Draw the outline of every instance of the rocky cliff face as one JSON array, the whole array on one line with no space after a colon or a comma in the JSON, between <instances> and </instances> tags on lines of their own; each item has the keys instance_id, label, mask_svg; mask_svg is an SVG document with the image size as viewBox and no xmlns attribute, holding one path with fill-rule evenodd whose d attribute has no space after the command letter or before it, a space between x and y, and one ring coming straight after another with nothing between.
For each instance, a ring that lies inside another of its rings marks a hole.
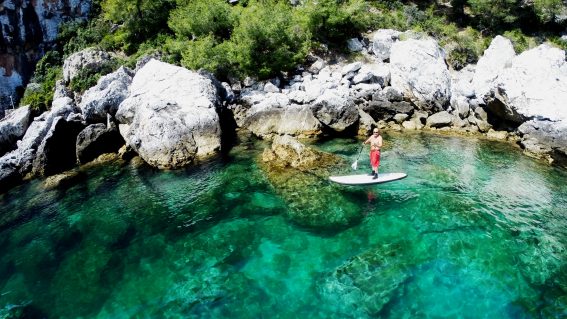
<instances>
[{"instance_id":1,"label":"rocky cliff face","mask_svg":"<svg viewBox=\"0 0 567 319\"><path fill-rule=\"evenodd\" d=\"M91 6L91 0L3 0L0 4L0 30L2 34L0 41L0 118L4 117L4 110L12 107L12 103L17 105L17 95L22 92L32 73L36 62L55 40L61 23L67 21L79 19L86 19Z\"/></svg>"}]
</instances>

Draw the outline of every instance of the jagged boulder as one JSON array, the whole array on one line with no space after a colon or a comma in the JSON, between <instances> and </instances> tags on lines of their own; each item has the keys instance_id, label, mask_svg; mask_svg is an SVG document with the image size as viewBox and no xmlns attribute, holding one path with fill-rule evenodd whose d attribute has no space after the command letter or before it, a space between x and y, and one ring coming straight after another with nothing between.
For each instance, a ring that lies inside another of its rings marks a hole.
<instances>
[{"instance_id":1,"label":"jagged boulder","mask_svg":"<svg viewBox=\"0 0 567 319\"><path fill-rule=\"evenodd\" d=\"M220 104L219 92L211 80L192 71L179 67L155 60L150 60L136 73L131 84L129 96L120 104L116 117L119 123L119 130L127 144L135 150L148 164L160 168L175 168L189 164L197 157L209 155L220 149L221 131L217 109Z\"/></svg>"},{"instance_id":2,"label":"jagged boulder","mask_svg":"<svg viewBox=\"0 0 567 319\"><path fill-rule=\"evenodd\" d=\"M497 80L498 84L492 88L486 101L489 109L493 113L506 120L519 123L531 118L541 118L553 121L567 121L567 108L564 103L567 99L567 63L565 59L565 51L546 44L543 44L535 48L524 52L512 59L508 66L502 70Z\"/></svg>"},{"instance_id":3,"label":"jagged boulder","mask_svg":"<svg viewBox=\"0 0 567 319\"><path fill-rule=\"evenodd\" d=\"M510 40L501 36L496 36L492 41L490 45L479 60L476 67L472 81L472 85L475 91L476 96L481 99L491 91L496 84L496 80L503 69L507 67L515 56L515 52L512 44Z\"/></svg>"},{"instance_id":4,"label":"jagged boulder","mask_svg":"<svg viewBox=\"0 0 567 319\"><path fill-rule=\"evenodd\" d=\"M392 46L395 41L399 40L400 32L395 30L389 29L380 29L375 32L372 36L371 45L370 47L372 52L378 59L382 61L386 61L390 59L390 55Z\"/></svg>"},{"instance_id":5,"label":"jagged boulder","mask_svg":"<svg viewBox=\"0 0 567 319\"><path fill-rule=\"evenodd\" d=\"M248 111L243 126L252 132L257 136L264 138L270 138L275 135L286 134L299 137L313 137L322 134L322 125L314 116L310 107L305 105L292 104L282 107L272 107L264 109L254 108Z\"/></svg>"},{"instance_id":6,"label":"jagged boulder","mask_svg":"<svg viewBox=\"0 0 567 319\"><path fill-rule=\"evenodd\" d=\"M29 126L21 140L16 141L17 149L4 154L0 159L0 187L4 190L21 180L25 176L32 171L33 164L40 146L52 127L55 119L62 119L67 117L75 111L70 105L63 105L65 106L55 107L50 110L35 118Z\"/></svg>"},{"instance_id":7,"label":"jagged boulder","mask_svg":"<svg viewBox=\"0 0 567 319\"><path fill-rule=\"evenodd\" d=\"M76 153L77 161L82 164L93 160L103 153L116 153L125 143L116 126L112 124L107 127L107 125L102 123L98 123L96 124L92 124L88 126L79 133L76 140Z\"/></svg>"},{"instance_id":8,"label":"jagged boulder","mask_svg":"<svg viewBox=\"0 0 567 319\"><path fill-rule=\"evenodd\" d=\"M63 117L56 117L42 142L37 149L37 154L34 160L32 170L32 175L48 176L62 172L71 168L76 165L76 153L75 144L77 136L84 126L81 122L75 121L68 121Z\"/></svg>"},{"instance_id":9,"label":"jagged boulder","mask_svg":"<svg viewBox=\"0 0 567 319\"><path fill-rule=\"evenodd\" d=\"M117 71L106 75L100 78L95 86L87 90L83 95L79 106L87 122L92 123L106 121L107 114L115 115L121 102L128 96L128 89L131 84L133 75L131 70L121 66Z\"/></svg>"},{"instance_id":10,"label":"jagged boulder","mask_svg":"<svg viewBox=\"0 0 567 319\"><path fill-rule=\"evenodd\" d=\"M81 70L85 69L89 69L95 71L99 70L103 65L109 61L112 57L110 53L92 48L88 48L81 51L75 53L70 56L64 61L63 68L63 78L66 83L69 83L74 77L78 75Z\"/></svg>"},{"instance_id":11,"label":"jagged boulder","mask_svg":"<svg viewBox=\"0 0 567 319\"><path fill-rule=\"evenodd\" d=\"M16 148L16 141L22 138L26 131L29 126L31 117L31 110L29 106L23 106L10 113L6 118L0 120L0 156L4 154L8 151L12 150Z\"/></svg>"},{"instance_id":12,"label":"jagged boulder","mask_svg":"<svg viewBox=\"0 0 567 319\"><path fill-rule=\"evenodd\" d=\"M421 109L427 110L438 111L443 110L445 105L449 102L451 91L451 79L445 61L445 53L435 40L431 39L418 40L414 39L396 42L392 45L390 61L391 81L391 86L401 93L405 96L410 98L412 102Z\"/></svg>"},{"instance_id":13,"label":"jagged boulder","mask_svg":"<svg viewBox=\"0 0 567 319\"><path fill-rule=\"evenodd\" d=\"M359 116L356 106L352 100L348 95L348 91L336 89L337 90L327 90L312 103L311 108L315 116L320 122L334 130L334 131L341 132L352 126L353 124L357 122Z\"/></svg>"},{"instance_id":14,"label":"jagged boulder","mask_svg":"<svg viewBox=\"0 0 567 319\"><path fill-rule=\"evenodd\" d=\"M286 134L299 137L312 137L321 134L322 125L314 116L311 108L307 105L301 105L294 101L293 99L298 97L293 93L304 93L304 91L293 91L289 94L277 93L268 93L253 91L240 96L240 106L231 107L232 112L238 126L249 130L258 137L270 139L275 135L279 135Z\"/></svg>"},{"instance_id":15,"label":"jagged boulder","mask_svg":"<svg viewBox=\"0 0 567 319\"><path fill-rule=\"evenodd\" d=\"M427 118L426 125L426 127L435 128L439 128L452 125L453 120L453 116L447 112L446 111L442 111L434 114Z\"/></svg>"},{"instance_id":16,"label":"jagged boulder","mask_svg":"<svg viewBox=\"0 0 567 319\"><path fill-rule=\"evenodd\" d=\"M518 130L522 135L520 143L527 153L536 157L541 157L545 158L551 163L566 167L567 167L567 122L554 122L543 120L531 120L524 123L518 127Z\"/></svg>"}]
</instances>

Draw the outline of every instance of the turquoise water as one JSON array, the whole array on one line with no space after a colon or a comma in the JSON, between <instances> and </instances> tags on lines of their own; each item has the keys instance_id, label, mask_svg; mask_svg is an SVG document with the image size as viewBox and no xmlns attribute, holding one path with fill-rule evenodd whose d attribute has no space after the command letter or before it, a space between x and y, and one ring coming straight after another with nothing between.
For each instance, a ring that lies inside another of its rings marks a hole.
<instances>
[{"instance_id":1,"label":"turquoise water","mask_svg":"<svg viewBox=\"0 0 567 319\"><path fill-rule=\"evenodd\" d=\"M567 172L532 160L510 145L480 140L417 134L391 134L386 135L381 168L382 172L408 172L408 179L365 188L333 186L320 176L288 171L276 176L268 174L258 159L264 145L260 142L245 143L233 149L226 157L186 170L164 172L129 164L116 163L85 168L86 178L67 188L44 191L40 181L32 181L0 196L0 319L18 311L34 318L502 318L567 318ZM346 164L335 172L349 172L349 165L356 157L359 142L347 138L320 143L316 147L343 157ZM368 171L368 154L359 161L359 173Z\"/></svg>"}]
</instances>

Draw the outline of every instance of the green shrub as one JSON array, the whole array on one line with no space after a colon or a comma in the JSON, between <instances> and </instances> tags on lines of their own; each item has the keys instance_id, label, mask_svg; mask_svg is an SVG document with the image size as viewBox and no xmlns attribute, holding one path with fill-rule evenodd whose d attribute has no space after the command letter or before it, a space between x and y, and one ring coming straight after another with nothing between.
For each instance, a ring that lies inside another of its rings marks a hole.
<instances>
[{"instance_id":1,"label":"green shrub","mask_svg":"<svg viewBox=\"0 0 567 319\"><path fill-rule=\"evenodd\" d=\"M110 43L103 41L106 35L110 34L111 24L100 18L96 18L88 22L82 21L72 21L64 23L61 25L57 40L59 47L63 49L64 56L68 56L74 53L89 47L97 47L103 50L108 50L113 47Z\"/></svg>"},{"instance_id":2,"label":"green shrub","mask_svg":"<svg viewBox=\"0 0 567 319\"><path fill-rule=\"evenodd\" d=\"M138 49L138 45L149 39L151 39L160 33L167 32L167 22L170 10L173 8L174 4L173 0L103 0L101 5L104 19L116 24L117 28L113 33L107 34L104 38L105 42L115 48L123 50L129 54L133 54Z\"/></svg>"},{"instance_id":3,"label":"green shrub","mask_svg":"<svg viewBox=\"0 0 567 319\"><path fill-rule=\"evenodd\" d=\"M503 36L511 40L514 47L516 53L518 54L529 49L536 47L538 44L536 40L523 34L519 29L504 32Z\"/></svg>"},{"instance_id":4,"label":"green shrub","mask_svg":"<svg viewBox=\"0 0 567 319\"><path fill-rule=\"evenodd\" d=\"M333 0L307 0L301 10L301 14L307 17L309 30L315 39L320 41L342 44L347 39L356 36L361 32L367 31L370 28L377 25L379 20L378 13L370 9L368 2L361 0L347 0L343 1Z\"/></svg>"},{"instance_id":5,"label":"green shrub","mask_svg":"<svg viewBox=\"0 0 567 319\"><path fill-rule=\"evenodd\" d=\"M310 46L310 34L302 23L305 22L290 5L284 2L258 1L250 1L249 5L241 11L230 41L229 50L231 59L238 67L240 71L249 74L257 75L262 79L273 75L280 71L285 71L294 67L305 58Z\"/></svg>"},{"instance_id":6,"label":"green shrub","mask_svg":"<svg viewBox=\"0 0 567 319\"><path fill-rule=\"evenodd\" d=\"M217 44L212 35L210 35L194 41L187 41L183 46L183 50L181 53L182 58L181 63L184 66L190 69L203 69L216 74L225 74L232 70L235 73L230 64L230 59L232 46L232 42L224 42Z\"/></svg>"},{"instance_id":7,"label":"green shrub","mask_svg":"<svg viewBox=\"0 0 567 319\"><path fill-rule=\"evenodd\" d=\"M81 69L73 79L69 82L69 87L72 91L82 93L96 84L99 78L102 76L110 73L117 69L120 64L120 62L116 60L111 60L101 66L99 69L95 70L89 68L85 68Z\"/></svg>"},{"instance_id":8,"label":"green shrub","mask_svg":"<svg viewBox=\"0 0 567 319\"><path fill-rule=\"evenodd\" d=\"M565 8L562 0L533 0L533 7L536 14L541 22L546 23L554 21L557 16L562 13Z\"/></svg>"},{"instance_id":9,"label":"green shrub","mask_svg":"<svg viewBox=\"0 0 567 319\"><path fill-rule=\"evenodd\" d=\"M454 70L459 70L466 66L467 64L476 63L489 44L488 39L483 37L479 32L469 27L452 35L448 35L445 39L446 46L449 48L447 56L447 62Z\"/></svg>"},{"instance_id":10,"label":"green shrub","mask_svg":"<svg viewBox=\"0 0 567 319\"><path fill-rule=\"evenodd\" d=\"M30 105L31 109L42 110L49 109L53 100L53 97L56 81L62 78L62 68L57 66L50 66L42 69L40 74L36 79L41 79L41 82L35 82L35 78L31 80L34 83L38 83L39 87L33 90L31 85L27 87L23 97L20 101L20 105Z\"/></svg>"},{"instance_id":11,"label":"green shrub","mask_svg":"<svg viewBox=\"0 0 567 319\"><path fill-rule=\"evenodd\" d=\"M226 39L230 38L230 34L234 24L234 20L233 9L227 1L223 0L199 0L189 1L179 0L179 7L171 12L168 23L169 27L179 36L193 39L211 35L219 39Z\"/></svg>"},{"instance_id":12,"label":"green shrub","mask_svg":"<svg viewBox=\"0 0 567 319\"><path fill-rule=\"evenodd\" d=\"M558 36L553 36L549 38L549 42L553 45L563 50L566 50L567 52L567 41Z\"/></svg>"},{"instance_id":13,"label":"green shrub","mask_svg":"<svg viewBox=\"0 0 567 319\"><path fill-rule=\"evenodd\" d=\"M478 27L481 29L488 29L493 32L501 29L506 25L510 25L517 21L519 17L519 13L520 5L519 0L467 0L471 12L476 21L478 21Z\"/></svg>"}]
</instances>

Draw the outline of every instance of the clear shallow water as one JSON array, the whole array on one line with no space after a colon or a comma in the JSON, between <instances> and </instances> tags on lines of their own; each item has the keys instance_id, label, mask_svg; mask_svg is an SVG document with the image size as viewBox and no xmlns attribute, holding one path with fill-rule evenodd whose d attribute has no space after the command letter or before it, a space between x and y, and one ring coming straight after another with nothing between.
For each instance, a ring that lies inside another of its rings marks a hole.
<instances>
[{"instance_id":1,"label":"clear shallow water","mask_svg":"<svg viewBox=\"0 0 567 319\"><path fill-rule=\"evenodd\" d=\"M361 215L340 227L307 226L294 220L293 207L305 207L305 201L298 206L279 185L272 185L256 161L263 144L247 144L234 148L226 158L187 170L163 172L119 164L89 168L85 180L66 189L44 191L38 181L28 183L0 196L0 318L14 305L27 304L32 317L63 318L350 318L382 317L387 318L563 318L567 316L567 171L549 167L522 155L520 151L506 144L477 140L414 134L388 134L380 170L408 172L408 179L366 188L340 187L319 180L309 192L308 210L323 219L325 212L316 208L353 210L350 215ZM345 139L319 143L318 148L343 156L348 164L355 159L359 142ZM368 171L368 154L359 161L359 173ZM318 188L324 196L316 196Z\"/></svg>"}]
</instances>

